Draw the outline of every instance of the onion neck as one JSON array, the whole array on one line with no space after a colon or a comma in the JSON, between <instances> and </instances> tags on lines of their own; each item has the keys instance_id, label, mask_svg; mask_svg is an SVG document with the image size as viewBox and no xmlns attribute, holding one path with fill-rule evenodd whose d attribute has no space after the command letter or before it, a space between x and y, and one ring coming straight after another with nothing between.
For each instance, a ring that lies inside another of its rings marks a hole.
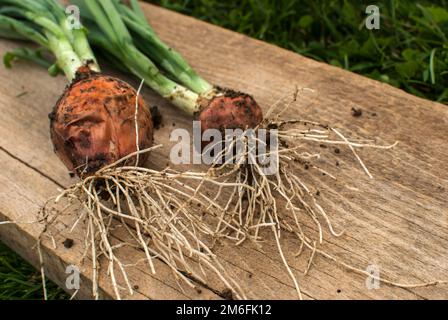
<instances>
[{"instance_id":1,"label":"onion neck","mask_svg":"<svg viewBox=\"0 0 448 320\"><path fill-rule=\"evenodd\" d=\"M80 26L77 28L71 28L66 18L61 22L61 26L65 31L69 38L73 48L76 54L81 61L84 66L88 64L91 70L96 72L100 72L100 68L95 57L88 41L84 27Z\"/></svg>"},{"instance_id":2,"label":"onion neck","mask_svg":"<svg viewBox=\"0 0 448 320\"><path fill-rule=\"evenodd\" d=\"M55 55L58 66L64 73L70 82L75 79L77 70L87 63L93 71L99 72L100 70L86 37L84 29L80 28L81 29L70 28L70 27L64 15L56 24L53 20L34 12L28 11L24 13L28 19L43 28L43 32L47 40L47 47Z\"/></svg>"},{"instance_id":3,"label":"onion neck","mask_svg":"<svg viewBox=\"0 0 448 320\"><path fill-rule=\"evenodd\" d=\"M47 37L49 42L49 47L55 56L59 67L64 73L70 82L75 78L77 70L83 66L82 62L67 39L58 38L48 33Z\"/></svg>"}]
</instances>

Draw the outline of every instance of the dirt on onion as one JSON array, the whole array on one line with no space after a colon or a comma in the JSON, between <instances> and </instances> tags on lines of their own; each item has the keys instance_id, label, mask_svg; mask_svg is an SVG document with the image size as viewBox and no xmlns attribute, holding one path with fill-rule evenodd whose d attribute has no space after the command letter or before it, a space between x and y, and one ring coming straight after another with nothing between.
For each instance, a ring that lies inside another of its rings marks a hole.
<instances>
[{"instance_id":1,"label":"dirt on onion","mask_svg":"<svg viewBox=\"0 0 448 320\"><path fill-rule=\"evenodd\" d=\"M119 79L92 72L87 67L83 70L78 70L77 76L73 82L67 87L50 115L50 130L55 152L70 171L76 172L78 176L86 176L92 174L101 168L115 162L139 149L146 149L152 146L153 140L153 126L150 112L143 99L139 98L137 108L137 116L136 120L136 92L130 85ZM139 159L141 165L149 154L145 154ZM138 165L135 158L126 162Z\"/></svg>"},{"instance_id":2,"label":"dirt on onion","mask_svg":"<svg viewBox=\"0 0 448 320\"><path fill-rule=\"evenodd\" d=\"M216 87L215 90L217 92L213 94L211 98L200 98L199 104L201 105L201 109L196 116L201 123L201 130L204 132L209 129L219 129L222 133L226 129L249 129L257 127L262 122L263 118L262 110L253 97L247 94L235 91L231 89L225 89Z\"/></svg>"}]
</instances>

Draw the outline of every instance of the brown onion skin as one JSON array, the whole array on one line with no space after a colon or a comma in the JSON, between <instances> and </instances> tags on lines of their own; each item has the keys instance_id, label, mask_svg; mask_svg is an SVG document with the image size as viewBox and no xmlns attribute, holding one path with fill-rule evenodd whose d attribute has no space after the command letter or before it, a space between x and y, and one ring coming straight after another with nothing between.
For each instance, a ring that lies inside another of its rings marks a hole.
<instances>
[{"instance_id":1,"label":"brown onion skin","mask_svg":"<svg viewBox=\"0 0 448 320\"><path fill-rule=\"evenodd\" d=\"M226 129L241 129L243 130L256 128L263 121L263 115L262 110L252 96L244 93L234 91L230 89L219 89L219 94L207 102L198 115L198 119L201 123L201 131L203 132L209 129L216 129L223 131Z\"/></svg>"},{"instance_id":2,"label":"brown onion skin","mask_svg":"<svg viewBox=\"0 0 448 320\"><path fill-rule=\"evenodd\" d=\"M51 121L50 126L51 139L56 153L69 170L81 177L91 175L101 168L113 163L137 150L136 141L135 114L136 91L127 83L119 79L84 70L80 70L76 79L66 89L56 104L53 111L49 116ZM153 125L150 112L142 98L138 99L138 115L137 119L139 136L139 146L140 150L151 147L153 142ZM147 157L147 153L139 155L139 162L143 163ZM126 163L134 165L137 159L131 157Z\"/></svg>"}]
</instances>

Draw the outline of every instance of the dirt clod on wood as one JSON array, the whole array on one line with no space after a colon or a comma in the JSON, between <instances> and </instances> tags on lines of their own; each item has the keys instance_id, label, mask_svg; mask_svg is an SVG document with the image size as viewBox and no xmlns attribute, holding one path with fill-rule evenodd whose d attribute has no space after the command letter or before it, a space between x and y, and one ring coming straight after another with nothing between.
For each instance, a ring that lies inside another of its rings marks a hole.
<instances>
[{"instance_id":1,"label":"dirt clod on wood","mask_svg":"<svg viewBox=\"0 0 448 320\"><path fill-rule=\"evenodd\" d=\"M161 128L163 122L163 118L157 105L150 107L151 117L152 115L153 124L154 128L158 130L159 129Z\"/></svg>"},{"instance_id":2,"label":"dirt clod on wood","mask_svg":"<svg viewBox=\"0 0 448 320\"><path fill-rule=\"evenodd\" d=\"M68 249L72 248L74 244L74 240L69 238L68 238L64 240L63 243L64 247L67 249Z\"/></svg>"},{"instance_id":3,"label":"dirt clod on wood","mask_svg":"<svg viewBox=\"0 0 448 320\"><path fill-rule=\"evenodd\" d=\"M354 106L351 110L353 118L354 117L361 117L363 112L362 113L362 109L358 108L354 108Z\"/></svg>"},{"instance_id":4,"label":"dirt clod on wood","mask_svg":"<svg viewBox=\"0 0 448 320\"><path fill-rule=\"evenodd\" d=\"M234 300L232 291L229 289L224 289L221 293L221 295L224 299L229 300Z\"/></svg>"}]
</instances>

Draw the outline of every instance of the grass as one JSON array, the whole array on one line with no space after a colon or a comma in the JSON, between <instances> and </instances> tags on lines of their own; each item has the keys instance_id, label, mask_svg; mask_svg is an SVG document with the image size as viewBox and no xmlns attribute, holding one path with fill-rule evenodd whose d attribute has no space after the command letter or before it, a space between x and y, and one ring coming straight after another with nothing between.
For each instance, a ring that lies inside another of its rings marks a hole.
<instances>
[{"instance_id":1,"label":"grass","mask_svg":"<svg viewBox=\"0 0 448 320\"><path fill-rule=\"evenodd\" d=\"M43 295L42 282L40 272L0 242L0 300L21 299L21 300L30 299L43 299ZM65 299L69 297L64 292L64 291L49 281L47 281L48 299Z\"/></svg>"},{"instance_id":2,"label":"grass","mask_svg":"<svg viewBox=\"0 0 448 320\"><path fill-rule=\"evenodd\" d=\"M304 55L390 84L422 97L448 104L448 13L446 0L416 2L395 0L383 1L329 0L325 1L303 0L229 0L225 1L213 0L151 0L151 2L165 7L277 45ZM0 299L42 299L42 291L40 275L34 268L9 249L0 244ZM379 30L366 30L364 23L366 6L373 3L379 6L381 17ZM69 297L53 284L48 283L49 299L59 299Z\"/></svg>"}]
</instances>

